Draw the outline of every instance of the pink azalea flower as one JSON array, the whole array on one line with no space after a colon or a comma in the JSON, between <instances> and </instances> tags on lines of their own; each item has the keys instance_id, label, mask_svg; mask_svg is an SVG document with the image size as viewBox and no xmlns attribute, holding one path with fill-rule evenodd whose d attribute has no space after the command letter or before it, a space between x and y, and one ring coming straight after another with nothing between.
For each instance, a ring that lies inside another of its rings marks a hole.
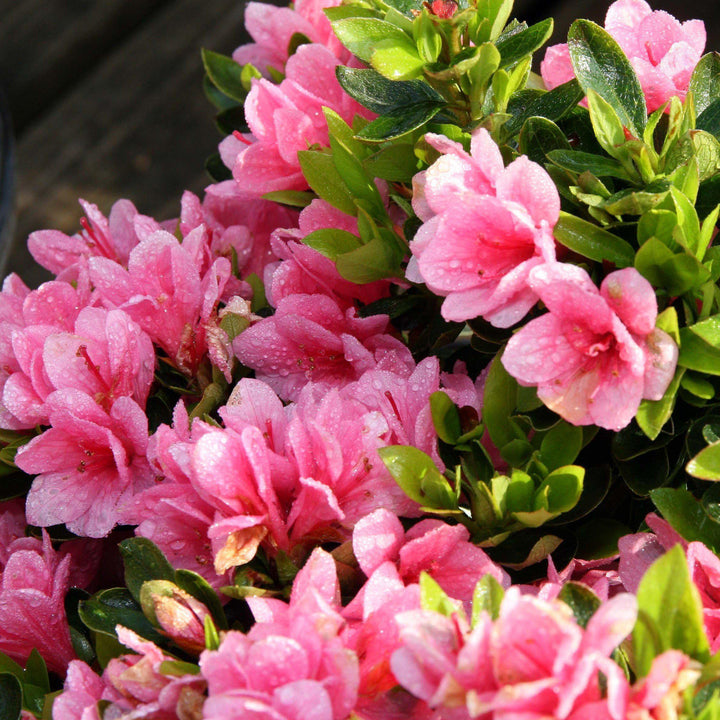
<instances>
[{"instance_id":1,"label":"pink azalea flower","mask_svg":"<svg viewBox=\"0 0 720 720\"><path fill-rule=\"evenodd\" d=\"M657 303L653 288L633 267L609 273L598 290L584 270L574 265L551 262L530 272L529 285L548 308L548 313L531 321L511 338L502 357L503 365L522 386L537 386L539 398L551 409L575 425L593 424L612 430L620 430L632 420L642 399L658 400L662 397L674 373L678 355L677 346L665 332L655 327Z\"/></svg>"},{"instance_id":2,"label":"pink azalea flower","mask_svg":"<svg viewBox=\"0 0 720 720\"><path fill-rule=\"evenodd\" d=\"M368 112L343 91L335 76L335 68L339 63L330 51L320 44L302 45L287 62L285 79L277 86L264 79L254 81L244 106L248 125L255 139L239 152L231 169L241 191L256 195L279 190L305 190L308 186L300 167L297 153L315 144L328 145L328 131L322 108L327 107L335 111L350 125L355 114L367 116Z\"/></svg>"},{"instance_id":3,"label":"pink azalea flower","mask_svg":"<svg viewBox=\"0 0 720 720\"><path fill-rule=\"evenodd\" d=\"M440 311L446 320L461 321L481 316L497 327L509 327L522 318L537 301L537 296L528 285L527 280L531 269L555 257L552 230L559 216L560 202L554 183L544 169L522 156L504 168L499 150L485 129L480 128L473 133L471 153L467 154L460 144L438 135L427 134L426 139L443 154L429 169L415 177L413 207L423 222L410 246L413 257L407 267L407 278L415 282L424 282L432 292L446 298Z\"/></svg>"},{"instance_id":4,"label":"pink azalea flower","mask_svg":"<svg viewBox=\"0 0 720 720\"><path fill-rule=\"evenodd\" d=\"M510 583L508 575L488 557L485 552L469 541L469 532L461 525L451 525L439 520L428 519L421 521L405 532L398 518L386 509L381 508L359 520L353 529L353 550L361 568L368 578L384 562L390 561L396 564L400 576L405 584L418 582L421 572L426 572L435 579L447 594L470 607L474 589L479 579L486 574L490 574L506 588Z\"/></svg>"},{"instance_id":5,"label":"pink azalea flower","mask_svg":"<svg viewBox=\"0 0 720 720\"><path fill-rule=\"evenodd\" d=\"M139 214L133 203L128 200L119 200L112 206L109 218L105 217L94 204L79 200L87 217L81 219L82 230L71 237L57 230L42 230L31 233L28 239L28 249L37 263L56 275L69 271L74 274L81 261L93 256L99 256L108 258L126 266L130 251L138 244L139 240L135 227L135 220L154 223L152 219Z\"/></svg>"},{"instance_id":6,"label":"pink azalea flower","mask_svg":"<svg viewBox=\"0 0 720 720\"><path fill-rule=\"evenodd\" d=\"M8 548L9 556L0 576L0 651L24 665L34 647L39 651L51 671L64 675L69 662L75 657L64 607L64 599L69 586L70 557L59 558L53 549L48 535L44 533L42 542L34 538L21 538Z\"/></svg>"},{"instance_id":7,"label":"pink azalea flower","mask_svg":"<svg viewBox=\"0 0 720 720\"><path fill-rule=\"evenodd\" d=\"M279 301L275 314L258 322L239 335L233 343L235 354L242 363L254 369L257 377L264 380L284 399L296 399L304 385L310 381L330 387L340 386L358 378L365 371L375 368L401 372L414 366L410 352L402 342L385 333L388 323L387 316L379 315L359 319L354 308L344 310L330 297L319 294L286 296Z\"/></svg>"},{"instance_id":8,"label":"pink azalea flower","mask_svg":"<svg viewBox=\"0 0 720 720\"><path fill-rule=\"evenodd\" d=\"M254 273L262 277L266 264L277 259L270 245L271 234L278 228L294 228L297 224L298 212L277 204L240 191L236 183L232 180L209 185L202 202L193 194L188 191L183 194L180 227L184 237L199 226L204 225L209 235L209 250L213 258L222 256L232 259L233 252L242 277Z\"/></svg>"},{"instance_id":9,"label":"pink azalea flower","mask_svg":"<svg viewBox=\"0 0 720 720\"><path fill-rule=\"evenodd\" d=\"M304 35L312 42L324 45L341 61L345 62L350 58L350 54L337 39L327 18L323 12L324 8L340 5L338 0L297 0L292 8L276 7L265 3L251 2L246 7L244 19L246 30L255 42L240 46L233 53L233 59L241 65L250 63L266 75L268 66L282 70L288 58L288 49L292 36L297 33Z\"/></svg>"},{"instance_id":10,"label":"pink azalea flower","mask_svg":"<svg viewBox=\"0 0 720 720\"><path fill-rule=\"evenodd\" d=\"M27 499L28 522L42 527L65 523L72 532L89 537L104 537L113 528L133 494L151 483L153 475L145 456L147 441L147 418L141 407L129 397L118 398L107 413L88 394L73 389L54 391L46 400L51 427L18 451L15 463L25 472L36 475Z\"/></svg>"},{"instance_id":11,"label":"pink azalea flower","mask_svg":"<svg viewBox=\"0 0 720 720\"><path fill-rule=\"evenodd\" d=\"M208 683L208 696L202 716L208 720L232 720L254 716L285 720L346 720L357 702L358 684L357 659L353 652L346 649L337 634L338 625L331 609L328 623L321 612L304 613L297 605L292 611L292 622L285 624L257 622L247 635L234 631L226 633L218 650L203 652L200 661L201 670Z\"/></svg>"},{"instance_id":12,"label":"pink azalea flower","mask_svg":"<svg viewBox=\"0 0 720 720\"><path fill-rule=\"evenodd\" d=\"M618 43L630 61L638 77L645 96L648 112L653 112L675 96L684 101L692 73L703 53L706 41L705 23L697 19L681 23L666 11L653 11L645 0L616 0L608 9L605 21L605 28ZM541 73L547 87L551 89L574 78L574 74L567 45L563 44L549 47L541 66Z\"/></svg>"},{"instance_id":13,"label":"pink azalea flower","mask_svg":"<svg viewBox=\"0 0 720 720\"><path fill-rule=\"evenodd\" d=\"M100 720L100 715L98 711L98 703L102 698L105 687L102 678L95 673L87 664L78 660L74 660L69 664L62 694L53 700L52 711L53 720Z\"/></svg>"},{"instance_id":14,"label":"pink azalea flower","mask_svg":"<svg viewBox=\"0 0 720 720\"><path fill-rule=\"evenodd\" d=\"M186 236L181 245L170 233L161 230L148 235L130 253L127 270L117 263L107 258L95 257L89 261L91 279L106 307L122 309L166 352L179 369L188 374L193 374L206 352L205 325L211 320L230 274L230 262L225 258L217 258L211 264L206 262L207 247L204 241L204 229L199 227ZM201 275L203 263L209 265Z\"/></svg>"}]
</instances>

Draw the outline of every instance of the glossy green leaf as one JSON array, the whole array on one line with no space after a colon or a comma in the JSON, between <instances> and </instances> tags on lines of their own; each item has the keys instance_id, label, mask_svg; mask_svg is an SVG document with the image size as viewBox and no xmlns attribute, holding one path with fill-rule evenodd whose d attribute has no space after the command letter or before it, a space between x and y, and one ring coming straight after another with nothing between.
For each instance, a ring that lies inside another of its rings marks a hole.
<instances>
[{"instance_id":1,"label":"glossy green leaf","mask_svg":"<svg viewBox=\"0 0 720 720\"><path fill-rule=\"evenodd\" d=\"M612 177L629 180L628 174L621 164L612 158L579 151L557 150L552 150L547 155L552 162L564 169L579 174L588 171L598 177Z\"/></svg>"},{"instance_id":2,"label":"glossy green leaf","mask_svg":"<svg viewBox=\"0 0 720 720\"><path fill-rule=\"evenodd\" d=\"M316 194L336 208L350 215L356 215L357 209L354 200L337 169L331 155L327 153L312 151L298 151L298 158L303 174L309 185Z\"/></svg>"},{"instance_id":3,"label":"glossy green leaf","mask_svg":"<svg viewBox=\"0 0 720 720\"><path fill-rule=\"evenodd\" d=\"M572 80L549 91L531 95L533 96L518 113L512 112L513 117L505 123L504 128L508 133L513 134L519 130L527 119L531 117L543 117L555 122L562 118L582 100L584 94L577 80Z\"/></svg>"},{"instance_id":4,"label":"glossy green leaf","mask_svg":"<svg viewBox=\"0 0 720 720\"><path fill-rule=\"evenodd\" d=\"M683 488L660 488L650 493L650 497L656 507L662 515L682 537L688 541L701 541L716 553L720 552L720 524L716 523L707 513L702 504L687 490Z\"/></svg>"},{"instance_id":5,"label":"glossy green leaf","mask_svg":"<svg viewBox=\"0 0 720 720\"><path fill-rule=\"evenodd\" d=\"M217 629L210 615L206 615L204 619L205 643L207 650L217 650L220 645L220 637Z\"/></svg>"},{"instance_id":6,"label":"glossy green leaf","mask_svg":"<svg viewBox=\"0 0 720 720\"><path fill-rule=\"evenodd\" d=\"M472 627L476 625L482 613L486 611L492 620L497 620L504 595L504 589L496 579L488 573L481 578L476 585L473 593L472 606Z\"/></svg>"},{"instance_id":7,"label":"glossy green leaf","mask_svg":"<svg viewBox=\"0 0 720 720\"><path fill-rule=\"evenodd\" d=\"M665 187L661 188L656 191L649 186L644 190L625 189L615 193L608 198L599 203L598 206L610 214L618 216L625 215L641 215L645 213L658 205L667 197L668 191Z\"/></svg>"},{"instance_id":8,"label":"glossy green leaf","mask_svg":"<svg viewBox=\"0 0 720 720\"><path fill-rule=\"evenodd\" d=\"M22 709L22 690L20 682L14 675L6 673L0 673L0 720L19 720Z\"/></svg>"},{"instance_id":9,"label":"glossy green leaf","mask_svg":"<svg viewBox=\"0 0 720 720\"><path fill-rule=\"evenodd\" d=\"M457 407L445 392L441 391L436 391L430 395L430 404L431 414L434 426L439 438L444 442L450 444L455 444L462 433L460 418Z\"/></svg>"},{"instance_id":10,"label":"glossy green leaf","mask_svg":"<svg viewBox=\"0 0 720 720\"><path fill-rule=\"evenodd\" d=\"M517 382L507 373L498 355L493 361L485 383L482 416L483 422L492 440L496 447L503 447L518 437L510 419L511 415L514 414L517 394Z\"/></svg>"},{"instance_id":11,"label":"glossy green leaf","mask_svg":"<svg viewBox=\"0 0 720 720\"><path fill-rule=\"evenodd\" d=\"M438 470L433 461L426 453L412 446L388 446L378 450L379 455L390 473L398 484L408 497L424 506L439 509L452 509L457 507L457 502L452 489L446 480Z\"/></svg>"},{"instance_id":12,"label":"glossy green leaf","mask_svg":"<svg viewBox=\"0 0 720 720\"><path fill-rule=\"evenodd\" d=\"M213 84L227 96L241 103L245 100L247 93L243 85L242 76L242 67L230 57L202 48L202 61L206 72Z\"/></svg>"},{"instance_id":13,"label":"glossy green leaf","mask_svg":"<svg viewBox=\"0 0 720 720\"><path fill-rule=\"evenodd\" d=\"M330 259L335 260L341 255L348 253L362 246L360 239L355 235L347 231L333 228L321 228L310 233L303 238L303 243L316 250Z\"/></svg>"},{"instance_id":14,"label":"glossy green leaf","mask_svg":"<svg viewBox=\"0 0 720 720\"><path fill-rule=\"evenodd\" d=\"M421 76L425 62L419 57L416 46L412 41L408 40L405 44L396 44L392 41L381 41L373 52L370 65L382 75L392 80L408 80Z\"/></svg>"},{"instance_id":15,"label":"glossy green leaf","mask_svg":"<svg viewBox=\"0 0 720 720\"><path fill-rule=\"evenodd\" d=\"M720 480L720 440L709 445L692 458L686 467L686 472L690 475L705 480L717 481Z\"/></svg>"},{"instance_id":16,"label":"glossy green leaf","mask_svg":"<svg viewBox=\"0 0 720 720\"><path fill-rule=\"evenodd\" d=\"M435 103L426 103L393 110L373 120L358 133L357 137L370 142L382 142L403 136L421 127L432 119L440 111L441 107Z\"/></svg>"},{"instance_id":17,"label":"glossy green leaf","mask_svg":"<svg viewBox=\"0 0 720 720\"><path fill-rule=\"evenodd\" d=\"M683 367L713 375L720 375L720 316L716 315L689 327L680 328L681 343L678 364Z\"/></svg>"},{"instance_id":18,"label":"glossy green leaf","mask_svg":"<svg viewBox=\"0 0 720 720\"><path fill-rule=\"evenodd\" d=\"M583 432L581 427L572 425L563 420L547 432L542 440L540 448L541 462L551 471L563 466L572 464L581 450L583 441Z\"/></svg>"},{"instance_id":19,"label":"glossy green leaf","mask_svg":"<svg viewBox=\"0 0 720 720\"><path fill-rule=\"evenodd\" d=\"M555 123L548 119L540 117L530 117L524 124L519 137L519 148L521 153L526 155L530 159L543 165L550 152L557 150L569 151L571 147L564 133Z\"/></svg>"},{"instance_id":20,"label":"glossy green leaf","mask_svg":"<svg viewBox=\"0 0 720 720\"><path fill-rule=\"evenodd\" d=\"M670 467L667 449L663 447L653 448L641 456L625 461L617 461L616 465L626 485L638 496L646 497L654 490L668 484L670 476Z\"/></svg>"},{"instance_id":21,"label":"glossy green leaf","mask_svg":"<svg viewBox=\"0 0 720 720\"><path fill-rule=\"evenodd\" d=\"M393 143L382 148L365 159L363 164L368 173L373 177L394 182L410 182L418 170L418 159L415 155L413 145L406 143Z\"/></svg>"},{"instance_id":22,"label":"glossy green leaf","mask_svg":"<svg viewBox=\"0 0 720 720\"><path fill-rule=\"evenodd\" d=\"M642 245L635 256L635 267L653 286L661 288L670 296L678 296L706 282L710 276L709 271L694 257L683 252L676 254L672 253L663 242L652 237Z\"/></svg>"},{"instance_id":23,"label":"glossy green leaf","mask_svg":"<svg viewBox=\"0 0 720 720\"><path fill-rule=\"evenodd\" d=\"M613 109L623 125L636 137L642 137L642 132L646 124L647 116L645 99L638 79L629 61L611 35L600 26L588 20L576 20L571 26L568 36L568 47L576 77L587 94L593 91L603 98Z\"/></svg>"},{"instance_id":24,"label":"glossy green leaf","mask_svg":"<svg viewBox=\"0 0 720 720\"><path fill-rule=\"evenodd\" d=\"M45 693L50 692L50 684L47 667L45 661L36 648L33 648L27 660L24 672L24 682L38 687Z\"/></svg>"},{"instance_id":25,"label":"glossy green leaf","mask_svg":"<svg viewBox=\"0 0 720 720\"><path fill-rule=\"evenodd\" d=\"M287 190L283 191L274 191L266 193L261 198L293 207L303 208L310 204L314 197L313 193L305 191L296 191Z\"/></svg>"},{"instance_id":26,"label":"glossy green leaf","mask_svg":"<svg viewBox=\"0 0 720 720\"><path fill-rule=\"evenodd\" d=\"M421 606L423 610L433 611L446 616L450 616L458 611L458 605L444 592L440 586L428 573L423 571L420 575L419 581Z\"/></svg>"},{"instance_id":27,"label":"glossy green leaf","mask_svg":"<svg viewBox=\"0 0 720 720\"><path fill-rule=\"evenodd\" d=\"M559 514L571 510L578 501L582 492L585 471L583 467L572 465L568 465L553 470L542 482L536 491L534 503L535 509L546 509L553 514Z\"/></svg>"},{"instance_id":28,"label":"glossy green leaf","mask_svg":"<svg viewBox=\"0 0 720 720\"><path fill-rule=\"evenodd\" d=\"M175 571L158 547L148 539L141 537L134 537L123 541L119 545L124 564L126 585L135 600L139 602L141 587L145 581L162 579L171 581L174 579Z\"/></svg>"},{"instance_id":29,"label":"glossy green leaf","mask_svg":"<svg viewBox=\"0 0 720 720\"><path fill-rule=\"evenodd\" d=\"M506 510L511 513L532 511L536 488L535 483L531 477L526 473L517 469L513 469L509 481L505 481L505 487L502 494L503 505ZM498 477L493 478L493 493L496 497L501 494L496 491Z\"/></svg>"},{"instance_id":30,"label":"glossy green leaf","mask_svg":"<svg viewBox=\"0 0 720 720\"><path fill-rule=\"evenodd\" d=\"M647 212L639 219L637 232L638 244L641 245L651 238L651 237L661 241L671 250L677 249L677 244L673 238L673 233L678 223L678 219L676 214L670 210L655 208Z\"/></svg>"},{"instance_id":31,"label":"glossy green leaf","mask_svg":"<svg viewBox=\"0 0 720 720\"><path fill-rule=\"evenodd\" d=\"M582 628L586 628L589 621L593 614L599 609L601 602L599 598L587 585L577 582L570 581L564 584L558 596L559 599L570 607L577 622Z\"/></svg>"},{"instance_id":32,"label":"glossy green leaf","mask_svg":"<svg viewBox=\"0 0 720 720\"><path fill-rule=\"evenodd\" d=\"M693 72L690 81L688 90L692 93L696 113L699 115L720 96L720 54L713 52L705 55L700 59Z\"/></svg>"},{"instance_id":33,"label":"glossy green leaf","mask_svg":"<svg viewBox=\"0 0 720 720\"><path fill-rule=\"evenodd\" d=\"M402 258L399 253L397 246L379 237L351 251L337 257L336 264L339 273L346 279L359 284L369 283L382 279L401 276L400 262Z\"/></svg>"},{"instance_id":34,"label":"glossy green leaf","mask_svg":"<svg viewBox=\"0 0 720 720\"><path fill-rule=\"evenodd\" d=\"M576 216L561 211L559 220L554 229L554 235L558 242L569 249L585 257L598 262L608 261L620 268L632 266L635 254L631 245L624 240L603 229Z\"/></svg>"},{"instance_id":35,"label":"glossy green leaf","mask_svg":"<svg viewBox=\"0 0 720 720\"><path fill-rule=\"evenodd\" d=\"M335 21L331 23L334 31L341 43L360 59L368 64L379 42L390 41L400 46L409 45L414 49L414 45L408 36L400 29L388 22L375 18L353 17Z\"/></svg>"},{"instance_id":36,"label":"glossy green leaf","mask_svg":"<svg viewBox=\"0 0 720 720\"><path fill-rule=\"evenodd\" d=\"M685 372L685 368L677 368L674 376L662 399L654 401L646 400L642 401L635 416L635 420L642 430L650 440L655 440L659 435L662 429L671 417L675 404L677 392Z\"/></svg>"},{"instance_id":37,"label":"glossy green leaf","mask_svg":"<svg viewBox=\"0 0 720 720\"><path fill-rule=\"evenodd\" d=\"M530 55L543 46L552 34L553 28L553 22L550 17L521 31L498 40L495 44L501 55L500 68L506 68L515 64L527 55Z\"/></svg>"},{"instance_id":38,"label":"glossy green leaf","mask_svg":"<svg viewBox=\"0 0 720 720\"><path fill-rule=\"evenodd\" d=\"M687 372L683 374L680 385L684 390L701 399L706 400L712 399L715 395L715 389L713 384L698 374Z\"/></svg>"},{"instance_id":39,"label":"glossy green leaf","mask_svg":"<svg viewBox=\"0 0 720 720\"><path fill-rule=\"evenodd\" d=\"M676 545L652 564L643 577L637 591L638 610L639 620L633 632L634 669L640 677L647 675L655 657L670 649L676 649L701 662L706 662L710 656L708 641L704 629L702 605L699 593L690 576L684 552L680 545Z\"/></svg>"},{"instance_id":40,"label":"glossy green leaf","mask_svg":"<svg viewBox=\"0 0 720 720\"><path fill-rule=\"evenodd\" d=\"M128 628L145 638L157 644L163 644L163 639L143 614L139 605L125 588L113 588L99 592L87 600L80 603L78 610L80 617L87 627L94 631L115 637L115 629L118 624Z\"/></svg>"}]
</instances>

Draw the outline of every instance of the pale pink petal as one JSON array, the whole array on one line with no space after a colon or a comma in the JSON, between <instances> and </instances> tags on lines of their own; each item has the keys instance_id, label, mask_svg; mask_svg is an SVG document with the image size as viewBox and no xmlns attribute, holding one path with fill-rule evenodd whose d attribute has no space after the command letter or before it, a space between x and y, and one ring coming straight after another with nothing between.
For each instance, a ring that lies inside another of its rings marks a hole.
<instances>
[{"instance_id":1,"label":"pale pink petal","mask_svg":"<svg viewBox=\"0 0 720 720\"><path fill-rule=\"evenodd\" d=\"M381 508L363 518L356 523L353 533L353 551L363 572L368 578L386 560L395 561L404 538L404 533L401 523L394 514L385 509Z\"/></svg>"}]
</instances>

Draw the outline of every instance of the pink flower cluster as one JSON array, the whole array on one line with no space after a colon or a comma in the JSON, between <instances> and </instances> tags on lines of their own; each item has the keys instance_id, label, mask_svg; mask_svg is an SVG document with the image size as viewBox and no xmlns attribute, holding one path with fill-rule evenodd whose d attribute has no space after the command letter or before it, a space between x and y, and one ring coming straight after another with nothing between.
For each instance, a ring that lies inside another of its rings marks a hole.
<instances>
[{"instance_id":1,"label":"pink flower cluster","mask_svg":"<svg viewBox=\"0 0 720 720\"><path fill-rule=\"evenodd\" d=\"M664 10L653 11L645 0L617 0L609 7L605 20L605 28L628 57L638 77L645 96L648 113L658 109L675 96L684 101L692 73L703 53L706 41L705 24L699 20L692 20L681 23ZM575 76L567 45L561 44L549 47L541 66L542 77L549 90L570 80Z\"/></svg>"}]
</instances>

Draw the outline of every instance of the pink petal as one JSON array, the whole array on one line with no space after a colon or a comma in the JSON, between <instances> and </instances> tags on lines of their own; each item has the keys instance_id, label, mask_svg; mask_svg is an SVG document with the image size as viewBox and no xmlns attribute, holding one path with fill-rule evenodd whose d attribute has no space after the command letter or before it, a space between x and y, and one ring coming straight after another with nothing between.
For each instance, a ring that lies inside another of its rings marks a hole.
<instances>
[{"instance_id":1,"label":"pink petal","mask_svg":"<svg viewBox=\"0 0 720 720\"><path fill-rule=\"evenodd\" d=\"M363 572L368 578L385 561L395 561L404 539L404 533L401 523L394 514L385 509L381 508L363 518L356 523L353 533L353 551Z\"/></svg>"}]
</instances>

